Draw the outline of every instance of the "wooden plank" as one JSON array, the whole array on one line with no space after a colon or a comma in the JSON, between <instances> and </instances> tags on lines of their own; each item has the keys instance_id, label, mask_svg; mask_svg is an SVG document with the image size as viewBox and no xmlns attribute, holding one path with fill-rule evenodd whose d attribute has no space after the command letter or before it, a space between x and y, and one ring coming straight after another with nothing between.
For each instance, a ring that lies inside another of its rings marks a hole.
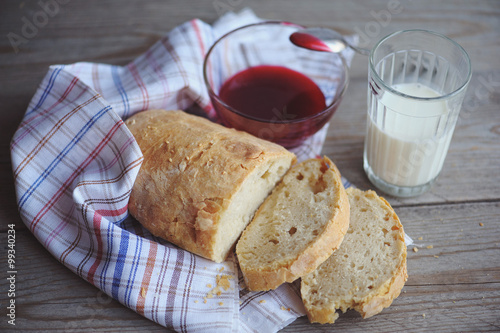
<instances>
[{"instance_id":1,"label":"wooden plank","mask_svg":"<svg viewBox=\"0 0 500 333\"><path fill-rule=\"evenodd\" d=\"M374 317L364 320L355 312L349 312L341 317L334 325L310 325L305 318L301 318L282 332L317 332L334 329L344 332L357 332L364 331L377 332L398 331L404 329L414 331L464 331L492 331L500 329L500 259L500 220L498 214L500 202L485 203L437 205L396 208L406 232L414 238L420 251L414 253L411 246L408 253L408 264L409 278L400 297L395 300L393 305ZM84 332L94 329L129 331L141 329L154 331L163 329L106 296L52 258L28 231L18 231L16 235L16 261L18 273L16 284L16 299L18 318L16 328L24 331L35 330L66 330ZM0 290L7 290L7 280L1 280ZM1 233L0 237L2 244L6 244L6 233ZM6 300L6 294L1 292L0 298L3 305ZM0 260L5 262L6 253L2 252Z\"/></svg>"}]
</instances>

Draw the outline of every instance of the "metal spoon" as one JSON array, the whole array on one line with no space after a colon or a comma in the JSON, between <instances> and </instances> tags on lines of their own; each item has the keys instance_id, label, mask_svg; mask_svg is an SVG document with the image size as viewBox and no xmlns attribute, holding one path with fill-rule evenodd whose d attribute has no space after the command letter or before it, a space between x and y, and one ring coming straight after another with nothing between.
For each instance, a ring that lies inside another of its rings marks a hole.
<instances>
[{"instance_id":1,"label":"metal spoon","mask_svg":"<svg viewBox=\"0 0 500 333\"><path fill-rule=\"evenodd\" d=\"M290 41L297 46L308 49L317 51L339 53L348 47L360 54L365 55L369 55L371 50L355 46L346 41L342 35L336 31L328 28L313 27L300 30L291 34L290 37Z\"/></svg>"}]
</instances>

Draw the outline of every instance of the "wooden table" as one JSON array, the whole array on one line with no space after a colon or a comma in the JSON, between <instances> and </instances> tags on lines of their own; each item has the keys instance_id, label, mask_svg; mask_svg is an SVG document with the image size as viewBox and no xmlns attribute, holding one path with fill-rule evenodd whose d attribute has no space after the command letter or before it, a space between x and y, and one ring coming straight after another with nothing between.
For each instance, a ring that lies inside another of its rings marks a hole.
<instances>
[{"instance_id":1,"label":"wooden table","mask_svg":"<svg viewBox=\"0 0 500 333\"><path fill-rule=\"evenodd\" d=\"M15 329L23 332L53 330L94 331L165 331L162 327L142 317L111 299L75 275L53 258L24 226L18 215L10 163L9 142L49 64L88 61L124 65L147 49L164 34L177 25L196 17L210 23L214 21L226 10L250 7L260 16L269 19L282 19L313 26L320 25L336 28L346 33L358 32L366 47L392 31L410 28L424 28L440 32L456 40L466 49L472 60L474 73L442 173L431 191L419 197L403 200L386 196L399 215L406 231L417 243L408 250L409 277L400 297L379 315L363 321L356 313L347 312L333 325L312 325L303 317L284 329L284 332L309 332L340 331L344 332L439 331L500 331L500 1L429 1L389 0L367 1L214 0L208 1L61 1L56 13L15 51L6 36L10 32L20 34L25 20L30 20L42 9L37 1L2 1L0 12L0 194L1 282L0 295L2 311L0 330L12 330L5 317L8 285L5 278L7 262L7 226L15 223L18 278L16 282L17 319ZM367 71L367 57L356 56L352 65L351 82L346 96L332 122L323 152L334 160L345 177L362 189L372 188L362 168L362 155L365 126Z\"/></svg>"}]
</instances>

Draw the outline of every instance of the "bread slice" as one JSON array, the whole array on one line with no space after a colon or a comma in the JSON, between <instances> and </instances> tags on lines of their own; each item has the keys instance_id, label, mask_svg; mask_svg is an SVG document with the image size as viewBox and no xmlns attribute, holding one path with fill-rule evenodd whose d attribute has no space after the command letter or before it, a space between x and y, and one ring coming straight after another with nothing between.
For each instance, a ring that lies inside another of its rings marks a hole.
<instances>
[{"instance_id":1,"label":"bread slice","mask_svg":"<svg viewBox=\"0 0 500 333\"><path fill-rule=\"evenodd\" d=\"M301 283L301 293L308 317L311 322L325 323L333 323L338 317L337 309L345 312L349 309L353 309L359 312L363 318L371 317L390 305L399 294L407 278L406 253L403 227L389 203L372 191L364 192L350 187L347 191L350 203L350 225L343 242L338 250L314 272L302 278Z\"/></svg>"},{"instance_id":2,"label":"bread slice","mask_svg":"<svg viewBox=\"0 0 500 333\"><path fill-rule=\"evenodd\" d=\"M154 235L165 239L189 251L217 262L223 262L260 205L296 160L295 155L280 146L239 131L221 126L203 118L191 115L181 111L149 110L137 114L127 120L126 124L134 136L144 156L144 160L134 184L129 201L129 212L147 229Z\"/></svg>"},{"instance_id":3,"label":"bread slice","mask_svg":"<svg viewBox=\"0 0 500 333\"><path fill-rule=\"evenodd\" d=\"M291 282L304 275L313 271L338 248L347 230L349 221L349 202L338 171L333 162L326 157L322 159L312 159L299 163L289 170L282 180L260 207L251 223L246 228L236 246L236 254L248 289L252 291L261 291L274 289L285 282Z\"/></svg>"}]
</instances>

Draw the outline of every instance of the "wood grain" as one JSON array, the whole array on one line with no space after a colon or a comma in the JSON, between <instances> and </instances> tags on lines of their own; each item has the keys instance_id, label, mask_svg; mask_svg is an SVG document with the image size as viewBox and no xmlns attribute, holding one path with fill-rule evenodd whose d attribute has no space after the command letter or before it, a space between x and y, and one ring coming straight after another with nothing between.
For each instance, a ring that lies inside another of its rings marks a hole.
<instances>
[{"instance_id":1,"label":"wood grain","mask_svg":"<svg viewBox=\"0 0 500 333\"><path fill-rule=\"evenodd\" d=\"M364 320L355 312L345 313L334 325L310 325L305 317L285 328L282 332L329 331L333 329L344 332L377 331L385 332L405 330L422 332L432 330L438 332L459 331L464 332L495 331L500 329L500 261L491 259L500 258L500 222L498 218L499 202L488 203L454 204L411 207L400 207L396 210L402 221L406 232L413 237L416 245L408 248L408 268L409 278L400 297L395 300L393 305L372 318ZM134 331L141 329L152 331L164 329L158 325L143 318L102 293L97 289L75 275L51 256L27 230L17 231L18 269L17 295L19 320L16 329L24 331L61 330L76 332L86 332L92 329L118 331ZM6 290L7 282L3 278L0 282L0 290ZM2 244L6 244L6 236L4 232L0 236ZM419 248L418 252L412 251L414 247ZM5 253L0 260L5 261Z\"/></svg>"},{"instance_id":2,"label":"wood grain","mask_svg":"<svg viewBox=\"0 0 500 333\"><path fill-rule=\"evenodd\" d=\"M2 247L0 261L6 263L7 225L15 223L18 272L17 290L18 316L15 330L2 319L0 325L1 331L66 331L77 332L100 331L166 331L162 327L144 318L104 295L54 259L24 226L18 215L10 161L9 143L37 87L51 64L87 61L124 65L145 51L170 29L192 18L199 18L209 23L215 21L227 9L239 10L248 6L263 18L286 20L306 25L333 27L347 34L356 32L362 36L362 44L368 47L390 32L410 28L423 28L440 32L458 41L470 54L474 72L442 173L430 192L416 198L402 199L387 197L402 220L405 230L415 240L417 252L409 248L409 279L400 297L379 315L363 321L356 312L347 312L333 325L311 325L304 316L285 328L282 332L358 332L363 331L458 332L500 331L500 42L500 2L484 0L474 2L465 0L425 1L399 0L398 12L384 17L390 0L335 2L327 0L314 1L282 0L146 1L69 1L26 43L19 46L19 52L15 53L7 37L11 31L20 35L24 18L31 19L40 8L37 0L24 1L2 0L0 15L0 236ZM365 126L367 58L356 54L351 67L349 89L331 124L323 152L333 159L345 177L362 189L372 188L361 167ZM4 267L0 276L0 304L4 307L7 287Z\"/></svg>"}]
</instances>

